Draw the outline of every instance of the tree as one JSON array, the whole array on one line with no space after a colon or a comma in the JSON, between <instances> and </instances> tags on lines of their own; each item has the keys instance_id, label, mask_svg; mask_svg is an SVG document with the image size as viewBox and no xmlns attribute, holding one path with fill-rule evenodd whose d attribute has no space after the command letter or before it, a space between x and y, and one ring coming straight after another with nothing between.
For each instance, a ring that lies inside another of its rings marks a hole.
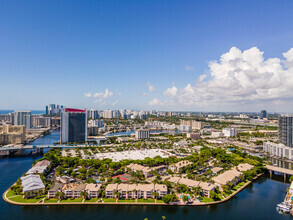
<instances>
[{"instance_id":1,"label":"tree","mask_svg":"<svg viewBox=\"0 0 293 220\"><path fill-rule=\"evenodd\" d=\"M187 195L183 195L182 198L183 202L185 202L185 203L189 201L189 199Z\"/></svg>"},{"instance_id":2,"label":"tree","mask_svg":"<svg viewBox=\"0 0 293 220\"><path fill-rule=\"evenodd\" d=\"M64 197L64 193L60 191L59 191L55 194L55 198L59 199L57 200L62 200Z\"/></svg>"},{"instance_id":3,"label":"tree","mask_svg":"<svg viewBox=\"0 0 293 220\"><path fill-rule=\"evenodd\" d=\"M137 190L135 189L131 190L133 191L135 199L137 198Z\"/></svg>"},{"instance_id":4,"label":"tree","mask_svg":"<svg viewBox=\"0 0 293 220\"><path fill-rule=\"evenodd\" d=\"M80 194L80 196L84 199L86 199L88 195L89 194L85 191L81 191Z\"/></svg>"},{"instance_id":5,"label":"tree","mask_svg":"<svg viewBox=\"0 0 293 220\"><path fill-rule=\"evenodd\" d=\"M167 218L164 216L162 216L162 220L165 220Z\"/></svg>"}]
</instances>

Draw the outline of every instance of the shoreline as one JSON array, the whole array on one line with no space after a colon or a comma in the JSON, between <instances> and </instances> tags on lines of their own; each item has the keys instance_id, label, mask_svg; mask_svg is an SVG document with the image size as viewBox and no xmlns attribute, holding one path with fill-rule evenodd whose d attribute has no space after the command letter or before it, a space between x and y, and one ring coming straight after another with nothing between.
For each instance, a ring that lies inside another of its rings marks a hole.
<instances>
[{"instance_id":1,"label":"shoreline","mask_svg":"<svg viewBox=\"0 0 293 220\"><path fill-rule=\"evenodd\" d=\"M16 202L9 200L6 196L10 188L10 186L2 195L2 199L6 202L13 205L24 206L58 206L83 205L124 205L145 206L202 206L215 205L226 202L227 201L231 199L240 192L264 174L265 173L260 173L250 181L246 183L241 187L237 190L227 197L219 201L209 202L210 203L192 204L177 204L157 203L131 203L123 202L119 203L113 202L100 203L94 202L74 202L68 203L64 202L60 203L26 203Z\"/></svg>"}]
</instances>

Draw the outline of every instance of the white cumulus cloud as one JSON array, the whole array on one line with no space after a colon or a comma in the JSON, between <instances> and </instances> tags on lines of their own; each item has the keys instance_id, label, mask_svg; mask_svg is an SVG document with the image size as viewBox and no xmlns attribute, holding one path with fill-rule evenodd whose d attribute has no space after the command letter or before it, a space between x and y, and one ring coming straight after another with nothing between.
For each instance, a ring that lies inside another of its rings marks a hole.
<instances>
[{"instance_id":1,"label":"white cumulus cloud","mask_svg":"<svg viewBox=\"0 0 293 220\"><path fill-rule=\"evenodd\" d=\"M155 92L156 91L155 87L148 82L146 84L148 87L149 92Z\"/></svg>"},{"instance_id":2,"label":"white cumulus cloud","mask_svg":"<svg viewBox=\"0 0 293 220\"><path fill-rule=\"evenodd\" d=\"M162 104L160 100L156 98L155 98L149 102L149 106L154 106L161 105Z\"/></svg>"},{"instance_id":3,"label":"white cumulus cloud","mask_svg":"<svg viewBox=\"0 0 293 220\"><path fill-rule=\"evenodd\" d=\"M166 102L175 105L179 104L183 105L206 106L235 105L251 103L260 103L265 101L275 103L280 100L293 99L293 48L283 54L284 59L276 58L278 57L265 59L262 53L256 46L243 51L233 46L228 53L221 55L220 59L209 63L209 73L200 76L197 82L193 85L189 83L185 88L178 88L174 87L169 88L162 94L166 96ZM152 103L159 102L154 99Z\"/></svg>"},{"instance_id":4,"label":"white cumulus cloud","mask_svg":"<svg viewBox=\"0 0 293 220\"><path fill-rule=\"evenodd\" d=\"M113 96L113 92L109 91L107 87L104 92L98 92L94 93L93 97L103 99L109 98L109 97Z\"/></svg>"},{"instance_id":5,"label":"white cumulus cloud","mask_svg":"<svg viewBox=\"0 0 293 220\"><path fill-rule=\"evenodd\" d=\"M89 98L93 96L92 95L89 91L89 93L84 93L84 96Z\"/></svg>"}]
</instances>

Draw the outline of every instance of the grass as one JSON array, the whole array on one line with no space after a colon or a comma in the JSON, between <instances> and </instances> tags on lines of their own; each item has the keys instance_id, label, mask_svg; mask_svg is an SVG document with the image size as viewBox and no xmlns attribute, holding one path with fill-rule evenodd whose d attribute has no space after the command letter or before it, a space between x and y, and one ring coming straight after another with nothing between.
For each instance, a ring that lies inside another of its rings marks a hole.
<instances>
[{"instance_id":1,"label":"grass","mask_svg":"<svg viewBox=\"0 0 293 220\"><path fill-rule=\"evenodd\" d=\"M214 202L214 200L210 198L204 197L203 197L201 201L201 202L205 203Z\"/></svg>"},{"instance_id":2,"label":"grass","mask_svg":"<svg viewBox=\"0 0 293 220\"><path fill-rule=\"evenodd\" d=\"M36 198L24 199L23 199L22 195L18 195L14 197L10 197L9 200L20 203L35 203L41 200L43 198L34 199ZM43 199L45 197L44 195Z\"/></svg>"},{"instance_id":3,"label":"grass","mask_svg":"<svg viewBox=\"0 0 293 220\"><path fill-rule=\"evenodd\" d=\"M155 203L155 200L153 199L138 199L137 202L140 203Z\"/></svg>"},{"instance_id":4,"label":"grass","mask_svg":"<svg viewBox=\"0 0 293 220\"><path fill-rule=\"evenodd\" d=\"M6 195L7 197L8 198L12 196L17 195L11 190L9 190Z\"/></svg>"},{"instance_id":5,"label":"grass","mask_svg":"<svg viewBox=\"0 0 293 220\"><path fill-rule=\"evenodd\" d=\"M58 199L47 199L49 200L44 200L44 203L57 203L58 201Z\"/></svg>"},{"instance_id":6,"label":"grass","mask_svg":"<svg viewBox=\"0 0 293 220\"><path fill-rule=\"evenodd\" d=\"M85 200L85 204L87 202L97 202L99 200L96 198L91 198L93 199Z\"/></svg>"},{"instance_id":7,"label":"grass","mask_svg":"<svg viewBox=\"0 0 293 220\"><path fill-rule=\"evenodd\" d=\"M80 202L80 203L84 200L81 198L77 198L75 199L71 199L61 200L60 203L69 203Z\"/></svg>"},{"instance_id":8,"label":"grass","mask_svg":"<svg viewBox=\"0 0 293 220\"><path fill-rule=\"evenodd\" d=\"M157 200L157 203L164 203L164 201L162 200Z\"/></svg>"},{"instance_id":9,"label":"grass","mask_svg":"<svg viewBox=\"0 0 293 220\"><path fill-rule=\"evenodd\" d=\"M135 200L133 199L125 199L121 200L118 200L118 203L135 203Z\"/></svg>"},{"instance_id":10,"label":"grass","mask_svg":"<svg viewBox=\"0 0 293 220\"><path fill-rule=\"evenodd\" d=\"M106 202L116 202L116 199L114 198L103 198L103 201Z\"/></svg>"}]
</instances>

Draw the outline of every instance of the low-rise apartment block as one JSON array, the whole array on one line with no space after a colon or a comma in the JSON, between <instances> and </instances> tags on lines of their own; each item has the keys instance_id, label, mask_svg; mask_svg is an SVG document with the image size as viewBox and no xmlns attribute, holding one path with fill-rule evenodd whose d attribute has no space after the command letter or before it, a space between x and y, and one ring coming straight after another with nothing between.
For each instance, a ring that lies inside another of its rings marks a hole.
<instances>
[{"instance_id":1,"label":"low-rise apartment block","mask_svg":"<svg viewBox=\"0 0 293 220\"><path fill-rule=\"evenodd\" d=\"M142 172L146 178L151 177L153 176L152 171L156 171L159 173L157 174L162 174L163 172L167 170L167 166L165 165L158 166L154 167L147 167L137 164L130 164L126 166L126 171L130 170L136 172Z\"/></svg>"},{"instance_id":2,"label":"low-rise apartment block","mask_svg":"<svg viewBox=\"0 0 293 220\"><path fill-rule=\"evenodd\" d=\"M119 198L128 199L142 198L146 199L155 197L154 196L153 194L154 192L158 193L158 198L162 197L168 193L167 186L162 184L108 184L106 188L106 197L109 198L114 198L117 196L114 192L119 192Z\"/></svg>"},{"instance_id":3,"label":"low-rise apartment block","mask_svg":"<svg viewBox=\"0 0 293 220\"><path fill-rule=\"evenodd\" d=\"M188 166L188 165L192 164L192 162L185 160L181 161L180 161L176 163L169 166L169 168L172 172L176 172L174 173L180 172L180 170L184 167Z\"/></svg>"}]
</instances>

